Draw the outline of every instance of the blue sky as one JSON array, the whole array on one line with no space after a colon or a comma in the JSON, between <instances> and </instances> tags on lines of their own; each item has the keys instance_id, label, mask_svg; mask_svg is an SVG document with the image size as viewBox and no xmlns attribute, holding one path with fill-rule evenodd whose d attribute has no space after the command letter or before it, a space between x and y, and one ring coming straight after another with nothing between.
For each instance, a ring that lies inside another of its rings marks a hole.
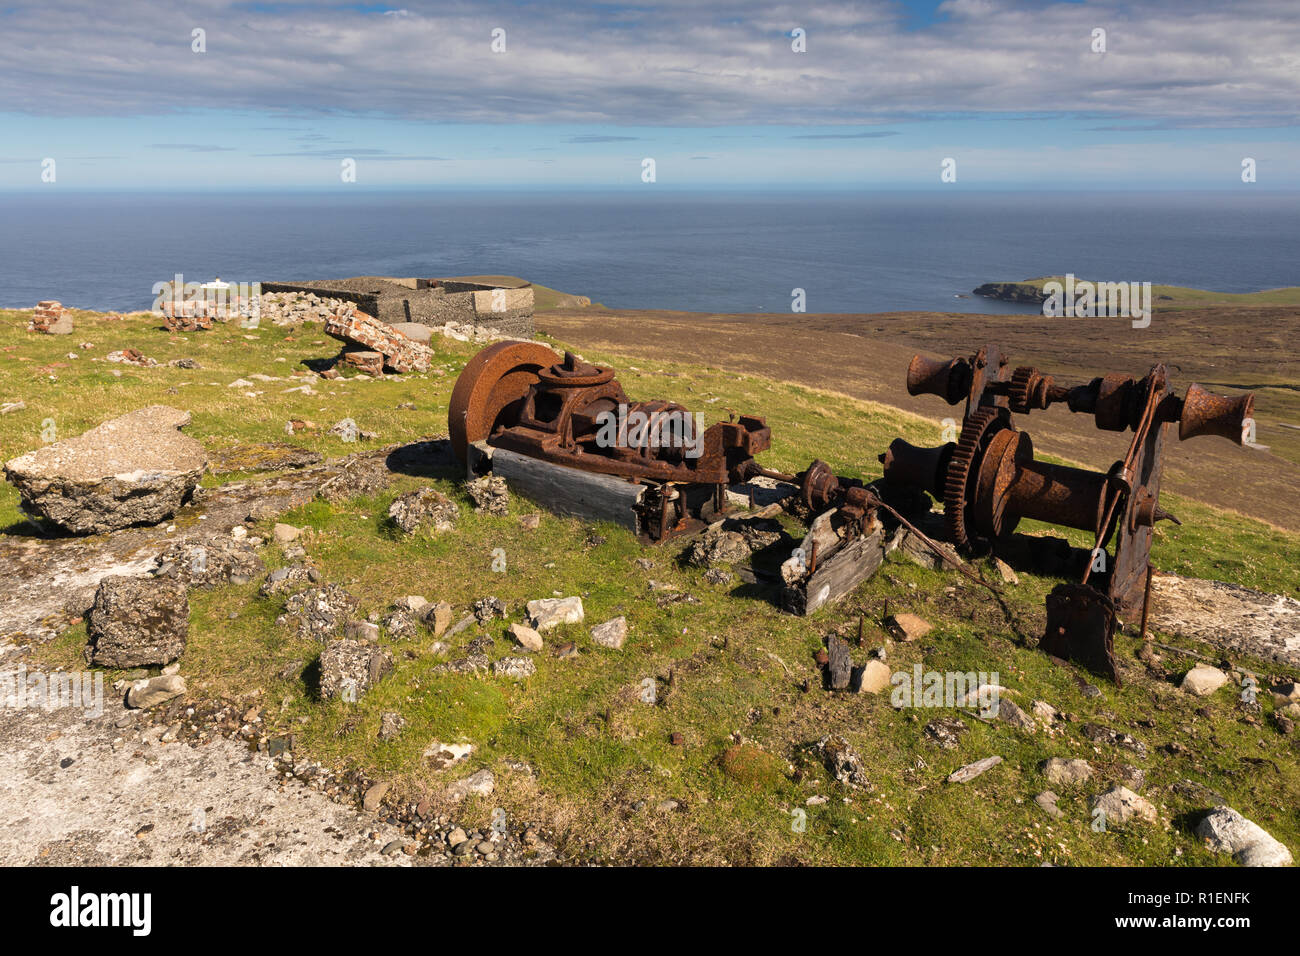
<instances>
[{"instance_id":1,"label":"blue sky","mask_svg":"<svg viewBox=\"0 0 1300 956\"><path fill-rule=\"evenodd\" d=\"M1024 0L820 3L671 0L644 4L564 4L529 2L367 4L194 2L183 11L143 0L122 0L110 6L78 0L0 5L0 188L320 188L428 186L645 187L641 170L652 157L657 187L741 186L911 188L1241 188L1241 160L1255 159L1259 188L1300 189L1300 22L1293 0L1116 2ZM941 183L942 162L955 159L957 183ZM342 182L343 161L355 161L356 183ZM41 182L46 159L55 160L55 183Z\"/></svg>"}]
</instances>

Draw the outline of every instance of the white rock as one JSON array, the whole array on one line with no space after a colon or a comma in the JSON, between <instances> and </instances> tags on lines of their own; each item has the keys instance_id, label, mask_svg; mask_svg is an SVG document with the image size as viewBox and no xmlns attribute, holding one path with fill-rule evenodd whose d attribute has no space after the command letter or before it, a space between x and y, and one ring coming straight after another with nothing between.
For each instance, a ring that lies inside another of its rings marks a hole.
<instances>
[{"instance_id":1,"label":"white rock","mask_svg":"<svg viewBox=\"0 0 1300 956\"><path fill-rule=\"evenodd\" d=\"M495 777L489 769L482 769L464 779L451 784L446 791L447 798L453 802L458 802L471 795L488 795L492 793L495 787Z\"/></svg>"},{"instance_id":2,"label":"white rock","mask_svg":"<svg viewBox=\"0 0 1300 956\"><path fill-rule=\"evenodd\" d=\"M1106 824L1118 823L1122 825L1134 820L1151 824L1157 823L1158 819L1155 807L1143 797L1120 785L1117 785L1093 799L1092 810L1102 809Z\"/></svg>"},{"instance_id":3,"label":"white rock","mask_svg":"<svg viewBox=\"0 0 1300 956\"><path fill-rule=\"evenodd\" d=\"M445 744L434 739L424 752L423 756L431 768L437 770L445 769L460 764L475 750L473 743Z\"/></svg>"},{"instance_id":4,"label":"white rock","mask_svg":"<svg viewBox=\"0 0 1300 956\"><path fill-rule=\"evenodd\" d=\"M531 624L537 631L542 632L566 623L579 623L585 618L581 597L573 596L562 598L546 598L527 602L527 611Z\"/></svg>"},{"instance_id":5,"label":"white rock","mask_svg":"<svg viewBox=\"0 0 1300 956\"><path fill-rule=\"evenodd\" d=\"M625 641L628 630L627 622L625 616L619 616L597 626L591 630L591 638L595 644L612 649L621 649Z\"/></svg>"},{"instance_id":6,"label":"white rock","mask_svg":"<svg viewBox=\"0 0 1300 956\"><path fill-rule=\"evenodd\" d=\"M1194 667L1187 672L1180 686L1182 690L1197 696L1208 696L1222 687L1228 680L1227 675L1217 668L1202 664Z\"/></svg>"},{"instance_id":7,"label":"white rock","mask_svg":"<svg viewBox=\"0 0 1300 956\"><path fill-rule=\"evenodd\" d=\"M1260 827L1230 807L1220 805L1198 823L1195 834L1207 841L1208 849L1217 853L1232 853L1234 858L1240 865L1247 866L1282 867L1291 865L1293 861L1292 855L1286 846L1278 841Z\"/></svg>"}]
</instances>

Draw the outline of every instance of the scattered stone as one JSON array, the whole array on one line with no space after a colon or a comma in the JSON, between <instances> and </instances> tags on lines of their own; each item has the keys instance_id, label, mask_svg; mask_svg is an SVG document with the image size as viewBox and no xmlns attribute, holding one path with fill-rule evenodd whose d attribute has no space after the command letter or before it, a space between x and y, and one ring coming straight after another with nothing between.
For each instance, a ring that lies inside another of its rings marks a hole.
<instances>
[{"instance_id":1,"label":"scattered stone","mask_svg":"<svg viewBox=\"0 0 1300 956\"><path fill-rule=\"evenodd\" d=\"M707 582L711 584L722 586L730 584L733 580L733 576L730 572L718 567L712 567L706 571L704 577Z\"/></svg>"},{"instance_id":2,"label":"scattered stone","mask_svg":"<svg viewBox=\"0 0 1300 956\"><path fill-rule=\"evenodd\" d=\"M508 632L519 645L530 651L540 651L543 647L543 640L541 636L536 630L519 623L512 623L509 627Z\"/></svg>"},{"instance_id":3,"label":"scattered stone","mask_svg":"<svg viewBox=\"0 0 1300 956\"><path fill-rule=\"evenodd\" d=\"M434 739L423 752L423 757L432 770L443 770L459 764L465 760L475 749L474 745L470 743L446 744Z\"/></svg>"},{"instance_id":4,"label":"scattered stone","mask_svg":"<svg viewBox=\"0 0 1300 956\"><path fill-rule=\"evenodd\" d=\"M832 634L827 640L828 662L826 668L828 687L833 690L843 690L848 689L852 675L852 662L850 653L847 643Z\"/></svg>"},{"instance_id":5,"label":"scattered stone","mask_svg":"<svg viewBox=\"0 0 1300 956\"><path fill-rule=\"evenodd\" d=\"M345 637L366 642L377 642L380 636L379 624L375 622L351 620L344 625L343 633Z\"/></svg>"},{"instance_id":6,"label":"scattered stone","mask_svg":"<svg viewBox=\"0 0 1300 956\"><path fill-rule=\"evenodd\" d=\"M861 758L853 749L846 738L838 733L821 738L817 745L827 768L839 783L855 788L870 787Z\"/></svg>"},{"instance_id":7,"label":"scattered stone","mask_svg":"<svg viewBox=\"0 0 1300 956\"><path fill-rule=\"evenodd\" d=\"M1227 675L1217 668L1208 665L1198 664L1186 673L1180 685L1181 689L1188 693L1202 697L1212 694L1223 686L1228 680Z\"/></svg>"},{"instance_id":8,"label":"scattered stone","mask_svg":"<svg viewBox=\"0 0 1300 956\"><path fill-rule=\"evenodd\" d=\"M390 672L394 666L391 652L374 645L344 638L331 641L320 656L320 694L325 699L340 697L350 701L359 699L362 694Z\"/></svg>"},{"instance_id":9,"label":"scattered stone","mask_svg":"<svg viewBox=\"0 0 1300 956\"><path fill-rule=\"evenodd\" d=\"M1119 768L1118 773L1119 782L1135 792L1140 790L1145 786L1146 774L1144 770L1131 764L1124 764Z\"/></svg>"},{"instance_id":10,"label":"scattered stone","mask_svg":"<svg viewBox=\"0 0 1300 956\"><path fill-rule=\"evenodd\" d=\"M543 632L566 623L581 623L585 617L581 598L576 596L561 598L546 598L527 602L527 612L531 625L539 632Z\"/></svg>"},{"instance_id":11,"label":"scattered stone","mask_svg":"<svg viewBox=\"0 0 1300 956\"><path fill-rule=\"evenodd\" d=\"M628 630L627 622L625 616L619 616L597 626L591 630L591 637L593 642L600 646L613 649L622 649Z\"/></svg>"},{"instance_id":12,"label":"scattered stone","mask_svg":"<svg viewBox=\"0 0 1300 956\"><path fill-rule=\"evenodd\" d=\"M424 619L427 626L431 628L435 637L440 637L447 629L451 623L452 611L451 605L446 602L437 602L425 610Z\"/></svg>"},{"instance_id":13,"label":"scattered stone","mask_svg":"<svg viewBox=\"0 0 1300 956\"><path fill-rule=\"evenodd\" d=\"M301 565L277 568L270 573L259 588L259 596L265 598L273 595L292 592L300 588L305 584L315 581L319 577L319 573L313 574L316 569Z\"/></svg>"},{"instance_id":14,"label":"scattered stone","mask_svg":"<svg viewBox=\"0 0 1300 956\"><path fill-rule=\"evenodd\" d=\"M963 721L956 717L942 717L931 721L924 727L924 732L927 737L944 749L953 749L959 747L961 735L967 733L969 729Z\"/></svg>"},{"instance_id":15,"label":"scattered stone","mask_svg":"<svg viewBox=\"0 0 1300 956\"><path fill-rule=\"evenodd\" d=\"M1034 800L1037 805L1052 817L1058 819L1064 816L1064 814L1057 805L1058 795L1050 789L1035 796Z\"/></svg>"},{"instance_id":16,"label":"scattered stone","mask_svg":"<svg viewBox=\"0 0 1300 956\"><path fill-rule=\"evenodd\" d=\"M376 378L382 377L384 368L384 357L381 352L365 350L349 350L341 353L340 358L344 364L363 374Z\"/></svg>"},{"instance_id":17,"label":"scattered stone","mask_svg":"<svg viewBox=\"0 0 1300 956\"><path fill-rule=\"evenodd\" d=\"M475 620L480 624L486 624L495 619L505 619L507 612L504 602L494 596L488 596L475 602L472 609Z\"/></svg>"},{"instance_id":18,"label":"scattered stone","mask_svg":"<svg viewBox=\"0 0 1300 956\"><path fill-rule=\"evenodd\" d=\"M382 741L397 737L407 725L406 719L396 712L386 712L381 715L379 737Z\"/></svg>"},{"instance_id":19,"label":"scattered stone","mask_svg":"<svg viewBox=\"0 0 1300 956\"><path fill-rule=\"evenodd\" d=\"M533 659L529 657L506 657L492 663L492 671L494 675L507 677L513 679L523 679L531 676L536 673L536 665Z\"/></svg>"},{"instance_id":20,"label":"scattered stone","mask_svg":"<svg viewBox=\"0 0 1300 956\"><path fill-rule=\"evenodd\" d=\"M389 636L398 640L404 640L412 638L416 635L418 630L416 617L408 610L399 608L394 610L382 620L382 626Z\"/></svg>"},{"instance_id":21,"label":"scattered stone","mask_svg":"<svg viewBox=\"0 0 1300 956\"><path fill-rule=\"evenodd\" d=\"M189 607L185 587L180 582L163 578L108 576L101 580L93 604L86 617L87 633L89 637L88 660L94 665L116 669L170 664L184 653L187 638Z\"/></svg>"},{"instance_id":22,"label":"scattered stone","mask_svg":"<svg viewBox=\"0 0 1300 956\"><path fill-rule=\"evenodd\" d=\"M885 624L899 641L910 642L918 639L929 633L932 629L932 625L915 614L907 613L893 614L886 618Z\"/></svg>"},{"instance_id":23,"label":"scattered stone","mask_svg":"<svg viewBox=\"0 0 1300 956\"><path fill-rule=\"evenodd\" d=\"M6 415L15 412L21 411L26 409L25 402L21 401L0 404L0 415Z\"/></svg>"},{"instance_id":24,"label":"scattered stone","mask_svg":"<svg viewBox=\"0 0 1300 956\"><path fill-rule=\"evenodd\" d=\"M1082 728L1083 735L1095 743L1102 743L1123 748L1132 751L1140 757L1146 757L1148 752L1146 745L1129 734L1105 726L1092 723L1085 723Z\"/></svg>"},{"instance_id":25,"label":"scattered stone","mask_svg":"<svg viewBox=\"0 0 1300 956\"><path fill-rule=\"evenodd\" d=\"M367 789L363 797L363 811L370 813L374 813L378 811L382 804L383 799L387 794L392 785L388 782L382 782L374 785Z\"/></svg>"},{"instance_id":26,"label":"scattered stone","mask_svg":"<svg viewBox=\"0 0 1300 956\"><path fill-rule=\"evenodd\" d=\"M322 483L318 491L319 497L332 503L337 503L357 497L377 495L387 488L392 479L392 475L382 460L366 458L354 458L347 461L340 472Z\"/></svg>"},{"instance_id":27,"label":"scattered stone","mask_svg":"<svg viewBox=\"0 0 1300 956\"><path fill-rule=\"evenodd\" d=\"M137 680L131 685L126 701L128 708L149 709L186 693L187 688L185 679L179 675L163 675L156 677Z\"/></svg>"},{"instance_id":28,"label":"scattered stone","mask_svg":"<svg viewBox=\"0 0 1300 956\"><path fill-rule=\"evenodd\" d=\"M720 565L728 565L743 562L750 558L751 552L743 536L735 531L716 530L710 529L692 544L687 555L687 562L696 567L714 568Z\"/></svg>"},{"instance_id":29,"label":"scattered stone","mask_svg":"<svg viewBox=\"0 0 1300 956\"><path fill-rule=\"evenodd\" d=\"M948 776L947 783L967 783L1003 761L1001 756L994 755L966 765L958 769Z\"/></svg>"},{"instance_id":30,"label":"scattered stone","mask_svg":"<svg viewBox=\"0 0 1300 956\"><path fill-rule=\"evenodd\" d=\"M388 510L388 514L396 526L406 533L411 534L424 527L432 528L436 532L443 532L452 528L459 514L458 505L436 490L428 487L401 495L393 501Z\"/></svg>"},{"instance_id":31,"label":"scattered stone","mask_svg":"<svg viewBox=\"0 0 1300 956\"><path fill-rule=\"evenodd\" d=\"M866 664L859 673L857 685L858 692L874 694L882 691L891 685L892 674L888 666L880 660L872 658Z\"/></svg>"},{"instance_id":32,"label":"scattered stone","mask_svg":"<svg viewBox=\"0 0 1300 956\"><path fill-rule=\"evenodd\" d=\"M1093 768L1087 761L1080 759L1070 759L1054 757L1046 760L1040 765L1040 770L1050 783L1059 786L1071 786L1086 783L1091 777L1093 773Z\"/></svg>"},{"instance_id":33,"label":"scattered stone","mask_svg":"<svg viewBox=\"0 0 1300 956\"><path fill-rule=\"evenodd\" d=\"M107 421L77 437L48 445L7 462L4 468L6 478L18 488L25 509L77 534L99 534L138 524L155 524L173 515L194 490L208 463L202 445L178 431L190 423L190 413L165 406L149 406Z\"/></svg>"},{"instance_id":34,"label":"scattered stone","mask_svg":"<svg viewBox=\"0 0 1300 956\"><path fill-rule=\"evenodd\" d=\"M472 654L465 657L456 659L440 665L434 668L435 673L474 674L489 672L492 666L486 654Z\"/></svg>"},{"instance_id":35,"label":"scattered stone","mask_svg":"<svg viewBox=\"0 0 1300 956\"><path fill-rule=\"evenodd\" d=\"M1235 861L1242 866L1277 867L1290 866L1294 860L1288 848L1260 827L1227 805L1216 807L1196 825L1196 835L1206 841L1208 849L1216 853L1231 853Z\"/></svg>"},{"instance_id":36,"label":"scattered stone","mask_svg":"<svg viewBox=\"0 0 1300 956\"><path fill-rule=\"evenodd\" d=\"M186 586L208 589L229 583L238 584L248 583L265 570L265 565L250 542L226 542L217 540L178 542L159 555L155 576L175 578Z\"/></svg>"},{"instance_id":37,"label":"scattered stone","mask_svg":"<svg viewBox=\"0 0 1300 956\"><path fill-rule=\"evenodd\" d=\"M105 355L105 360L109 362L133 365L138 367L151 368L159 365L155 359L144 356L139 350L132 348L112 351Z\"/></svg>"},{"instance_id":38,"label":"scattered stone","mask_svg":"<svg viewBox=\"0 0 1300 956\"><path fill-rule=\"evenodd\" d=\"M508 513L509 493L505 479L495 475L486 475L465 483L465 490L473 502L477 513L484 513L498 517L504 517Z\"/></svg>"},{"instance_id":39,"label":"scattered stone","mask_svg":"<svg viewBox=\"0 0 1300 956\"><path fill-rule=\"evenodd\" d=\"M993 562L995 568L1004 582L1008 584L1016 585L1020 584L1018 576L1014 570L1002 559L995 556Z\"/></svg>"},{"instance_id":40,"label":"scattered stone","mask_svg":"<svg viewBox=\"0 0 1300 956\"><path fill-rule=\"evenodd\" d=\"M1159 821L1155 807L1142 797L1123 786L1118 785L1096 797L1091 804L1094 812L1099 809L1103 812L1105 822L1108 826L1113 823L1123 825L1133 821L1154 824Z\"/></svg>"},{"instance_id":41,"label":"scattered stone","mask_svg":"<svg viewBox=\"0 0 1300 956\"><path fill-rule=\"evenodd\" d=\"M301 534L301 529L287 524L277 522L274 526L273 531L273 536L276 542L282 545L287 544L299 538Z\"/></svg>"},{"instance_id":42,"label":"scattered stone","mask_svg":"<svg viewBox=\"0 0 1300 956\"><path fill-rule=\"evenodd\" d=\"M1031 733L1036 733L1038 729L1036 721L1011 700L1005 697L998 697L997 702L997 718L1002 721L1017 729Z\"/></svg>"},{"instance_id":43,"label":"scattered stone","mask_svg":"<svg viewBox=\"0 0 1300 956\"><path fill-rule=\"evenodd\" d=\"M535 513L522 516L520 520L521 527L525 530L535 530L540 527L541 518L540 514Z\"/></svg>"},{"instance_id":44,"label":"scattered stone","mask_svg":"<svg viewBox=\"0 0 1300 956\"><path fill-rule=\"evenodd\" d=\"M575 642L567 642L556 647L554 652L557 658L564 659L576 658L580 654Z\"/></svg>"},{"instance_id":45,"label":"scattered stone","mask_svg":"<svg viewBox=\"0 0 1300 956\"><path fill-rule=\"evenodd\" d=\"M318 588L311 588L290 597L286 603L286 612L276 619L277 625L293 627L301 637L323 642L336 633L354 615L359 601L337 584L328 584Z\"/></svg>"},{"instance_id":46,"label":"scattered stone","mask_svg":"<svg viewBox=\"0 0 1300 956\"><path fill-rule=\"evenodd\" d=\"M489 769L482 769L464 779L451 784L446 791L446 798L452 802L458 802L471 795L490 795L495 787L495 777Z\"/></svg>"}]
</instances>

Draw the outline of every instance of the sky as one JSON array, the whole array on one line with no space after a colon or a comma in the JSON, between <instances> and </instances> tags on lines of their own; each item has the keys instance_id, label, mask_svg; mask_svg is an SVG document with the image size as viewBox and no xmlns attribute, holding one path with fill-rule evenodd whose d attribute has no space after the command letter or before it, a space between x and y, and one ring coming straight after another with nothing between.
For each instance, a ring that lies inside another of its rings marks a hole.
<instances>
[{"instance_id":1,"label":"sky","mask_svg":"<svg viewBox=\"0 0 1300 956\"><path fill-rule=\"evenodd\" d=\"M1150 0L1146 2L995 0L800 2L677 0L650 3L448 2L388 4L196 0L180 5L137 0L57 0L12 4L0 0L0 189L252 189L380 187L679 188L745 187L939 189L1300 189L1300 3L1295 0ZM1256 181L1242 182L1247 160Z\"/></svg>"}]
</instances>

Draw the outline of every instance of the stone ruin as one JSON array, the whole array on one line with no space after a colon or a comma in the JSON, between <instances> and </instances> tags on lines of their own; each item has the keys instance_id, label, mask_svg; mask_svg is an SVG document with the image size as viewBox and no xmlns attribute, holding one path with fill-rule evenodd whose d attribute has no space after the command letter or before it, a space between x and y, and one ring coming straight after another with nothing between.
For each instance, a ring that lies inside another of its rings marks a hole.
<instances>
[{"instance_id":1,"label":"stone ruin","mask_svg":"<svg viewBox=\"0 0 1300 956\"><path fill-rule=\"evenodd\" d=\"M519 281L506 285L451 278L409 278L364 276L337 280L294 282L262 282L263 316L276 323L276 314L268 315L266 307L270 305L291 310L307 305L303 313L325 304L331 314L342 315L344 311L335 303L349 303L355 312L363 313L389 325L410 324L442 326L452 323L476 330L495 329L508 336L532 338L533 332L534 295L531 284Z\"/></svg>"},{"instance_id":2,"label":"stone ruin","mask_svg":"<svg viewBox=\"0 0 1300 956\"><path fill-rule=\"evenodd\" d=\"M44 300L39 302L28 325L28 331L49 334L70 334L75 330L70 312L64 308L60 302L52 300Z\"/></svg>"}]
</instances>

